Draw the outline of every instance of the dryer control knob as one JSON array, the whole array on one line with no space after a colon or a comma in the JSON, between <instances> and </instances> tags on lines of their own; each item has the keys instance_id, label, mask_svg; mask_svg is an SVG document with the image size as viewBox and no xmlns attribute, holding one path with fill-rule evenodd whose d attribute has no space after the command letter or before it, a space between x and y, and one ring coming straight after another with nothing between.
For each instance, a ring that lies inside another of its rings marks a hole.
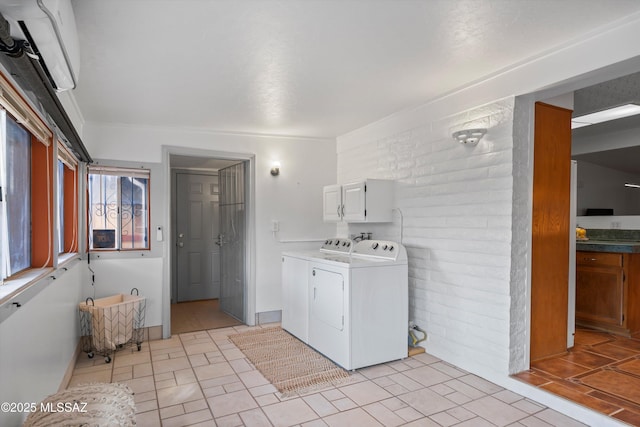
<instances>
[{"instance_id":1,"label":"dryer control knob","mask_svg":"<svg viewBox=\"0 0 640 427\"><path fill-rule=\"evenodd\" d=\"M388 245L384 244L386 245L383 245L382 249L386 251L388 249Z\"/></svg>"},{"instance_id":2,"label":"dryer control knob","mask_svg":"<svg viewBox=\"0 0 640 427\"><path fill-rule=\"evenodd\" d=\"M372 249L376 250L379 246L380 245L376 242L375 242L371 245Z\"/></svg>"}]
</instances>

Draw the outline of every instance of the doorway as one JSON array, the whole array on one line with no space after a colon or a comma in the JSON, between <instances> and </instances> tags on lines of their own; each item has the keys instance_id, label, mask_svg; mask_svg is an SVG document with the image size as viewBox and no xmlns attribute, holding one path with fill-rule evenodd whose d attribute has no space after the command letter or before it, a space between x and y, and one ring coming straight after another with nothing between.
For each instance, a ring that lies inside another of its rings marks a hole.
<instances>
[{"instance_id":1,"label":"doorway","mask_svg":"<svg viewBox=\"0 0 640 427\"><path fill-rule=\"evenodd\" d=\"M224 159L170 155L171 184L171 222L172 226L171 247L171 334L220 328L244 323L245 283L246 212L245 205L245 160Z\"/></svg>"},{"instance_id":2,"label":"doorway","mask_svg":"<svg viewBox=\"0 0 640 427\"><path fill-rule=\"evenodd\" d=\"M514 376L524 382L607 415L636 425L640 425L640 398L636 392L638 385L637 370L628 375L625 369L636 360L640 345L638 337L624 337L579 326L575 328L575 345L563 341L563 325L566 319L575 321L575 312L571 310L572 304L567 304L551 295L557 295L548 290L533 298L542 289L535 289L534 270L542 266L547 284L556 282L556 292L566 281L565 277L568 266L575 266L575 259L566 262L566 253L575 254L575 246L566 248L566 242L553 244L555 249L562 248L554 257L553 262L540 262L541 256L537 261L532 257L531 289L530 362L528 368ZM560 132L555 132L548 137L557 150L561 145L565 150L567 142L574 144L574 152L568 157L566 152L560 155L556 154L550 159L543 154L540 158L543 162L563 158L563 174L567 176L571 158L575 158L575 140L582 138L579 142L590 141L592 145L579 148L587 153L602 145L608 146L602 151L617 149L614 130L620 131L628 126L637 128L640 124L640 119L629 118L571 132L570 138L559 138ZM595 86L581 85L571 88L576 91L575 104L571 108L583 114L610 107L607 103L624 104L624 97L628 90L613 91L606 96L600 90L611 90L630 79L626 77L619 82L608 81ZM565 181L560 187L558 179L554 179L554 186L547 191L562 201L563 207L558 209L559 204L542 206L547 209L554 208L555 216L548 215L539 217L552 219L558 236L573 236L572 232L575 226L569 222L577 214L576 203L569 210L569 214L564 214L569 197L569 189ZM534 339L542 337L554 346L539 354L540 345ZM534 209L532 231L532 241L540 231L540 221L536 222ZM609 228L595 225L605 221L590 217L588 228ZM545 124L543 131L538 131L538 123L536 118L536 132L543 134L553 128ZM543 185L533 186L533 192L546 190ZM539 160L537 147L533 147L536 154L534 164ZM541 312L537 321L534 315L535 311ZM546 243L551 242L551 238L546 237ZM550 307L550 313L542 312ZM564 288L562 297L567 298ZM547 257L551 251L545 251Z\"/></svg>"},{"instance_id":3,"label":"doorway","mask_svg":"<svg viewBox=\"0 0 640 427\"><path fill-rule=\"evenodd\" d=\"M597 77L585 78L562 91L557 87L553 96L548 97L541 93L535 96L543 102L556 104L546 108L561 125L559 130L554 124L538 118L538 102L535 108L534 164L533 195L534 203L532 227L531 304L530 362L567 353L573 342L571 335L575 329L575 230L576 222L588 229L612 229L620 217L608 216L585 216L585 207L598 206L622 208L616 201L623 197L617 191L617 187L623 188L624 180L612 181L615 185L590 187L587 191L582 183L586 179L604 182L615 174L640 173L633 160L637 142L623 138L624 132L635 131L640 127L640 116L625 117L570 129L571 114L559 107L574 111L573 115L580 116L634 102L636 92L631 89L640 85L639 65L633 61L625 73L617 66L617 72L609 74L606 70L600 70ZM569 305L560 300L567 298L566 289L562 289L562 298L558 297L559 290L567 280L567 271L569 275ZM539 176L552 181L552 185L542 179L536 180L535 174L539 164L550 166ZM583 165L593 165L583 170L579 183L577 177L575 159L579 159ZM565 332L558 327L552 328L548 324L563 325L563 318L568 320L566 343L561 335ZM536 209L536 192L547 198L538 205L538 216ZM535 244L545 250L536 258ZM567 209L570 198L578 198L571 208ZM607 193L596 196L597 191ZM629 215L626 211L617 215ZM566 236L570 236L567 248ZM571 173L574 179L567 179Z\"/></svg>"}]
</instances>

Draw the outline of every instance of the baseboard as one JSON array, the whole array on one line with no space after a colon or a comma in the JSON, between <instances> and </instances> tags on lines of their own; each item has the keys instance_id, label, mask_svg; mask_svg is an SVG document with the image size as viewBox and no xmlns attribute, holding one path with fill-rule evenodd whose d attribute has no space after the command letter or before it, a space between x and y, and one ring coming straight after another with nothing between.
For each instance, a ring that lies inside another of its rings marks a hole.
<instances>
[{"instance_id":1,"label":"baseboard","mask_svg":"<svg viewBox=\"0 0 640 427\"><path fill-rule=\"evenodd\" d=\"M146 335L148 341L150 341L162 339L162 325L157 325L159 326L152 326L147 328Z\"/></svg>"},{"instance_id":2,"label":"baseboard","mask_svg":"<svg viewBox=\"0 0 640 427\"><path fill-rule=\"evenodd\" d=\"M281 310L275 310L277 311L272 311L256 313L256 324L259 325L269 323L274 323L281 322L282 314Z\"/></svg>"},{"instance_id":3,"label":"baseboard","mask_svg":"<svg viewBox=\"0 0 640 427\"><path fill-rule=\"evenodd\" d=\"M59 387L58 392L65 390L69 384L75 368L77 360L81 352L81 339L79 338L77 343L76 348L66 370L62 380Z\"/></svg>"}]
</instances>

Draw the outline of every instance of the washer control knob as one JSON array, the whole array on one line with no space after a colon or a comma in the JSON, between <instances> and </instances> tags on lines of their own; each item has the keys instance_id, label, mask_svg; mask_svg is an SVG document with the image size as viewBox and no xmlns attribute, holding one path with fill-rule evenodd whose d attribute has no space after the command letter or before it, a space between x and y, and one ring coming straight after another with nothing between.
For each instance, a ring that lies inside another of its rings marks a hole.
<instances>
[{"instance_id":1,"label":"washer control knob","mask_svg":"<svg viewBox=\"0 0 640 427\"><path fill-rule=\"evenodd\" d=\"M389 248L389 250L390 252L394 250L394 246L392 244Z\"/></svg>"},{"instance_id":2,"label":"washer control knob","mask_svg":"<svg viewBox=\"0 0 640 427\"><path fill-rule=\"evenodd\" d=\"M339 246L340 242L341 241L337 240L335 242L335 246Z\"/></svg>"},{"instance_id":3,"label":"washer control knob","mask_svg":"<svg viewBox=\"0 0 640 427\"><path fill-rule=\"evenodd\" d=\"M382 248L382 249L386 251L388 249L388 245L386 244L384 244Z\"/></svg>"},{"instance_id":4,"label":"washer control knob","mask_svg":"<svg viewBox=\"0 0 640 427\"><path fill-rule=\"evenodd\" d=\"M375 242L371 245L372 249L376 250L379 246L379 243Z\"/></svg>"}]
</instances>

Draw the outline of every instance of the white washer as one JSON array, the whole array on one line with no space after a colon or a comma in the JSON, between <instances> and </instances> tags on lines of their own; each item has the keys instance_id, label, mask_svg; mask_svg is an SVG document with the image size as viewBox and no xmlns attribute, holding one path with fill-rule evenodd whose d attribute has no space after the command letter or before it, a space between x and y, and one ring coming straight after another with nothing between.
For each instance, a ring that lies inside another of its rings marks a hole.
<instances>
[{"instance_id":1,"label":"white washer","mask_svg":"<svg viewBox=\"0 0 640 427\"><path fill-rule=\"evenodd\" d=\"M406 249L400 244L391 241L367 240L352 244L353 250L349 253L336 251L335 242L329 239L322 247L320 252L297 253L299 264L298 278L289 285L308 288L307 305L304 310L292 310L292 299L283 305L283 327L344 368L350 370L407 357L408 297L408 278ZM304 322L305 314L308 318L306 341L303 328L298 327ZM304 305L305 296L299 296L298 303ZM294 254L286 254L292 260Z\"/></svg>"}]
</instances>

